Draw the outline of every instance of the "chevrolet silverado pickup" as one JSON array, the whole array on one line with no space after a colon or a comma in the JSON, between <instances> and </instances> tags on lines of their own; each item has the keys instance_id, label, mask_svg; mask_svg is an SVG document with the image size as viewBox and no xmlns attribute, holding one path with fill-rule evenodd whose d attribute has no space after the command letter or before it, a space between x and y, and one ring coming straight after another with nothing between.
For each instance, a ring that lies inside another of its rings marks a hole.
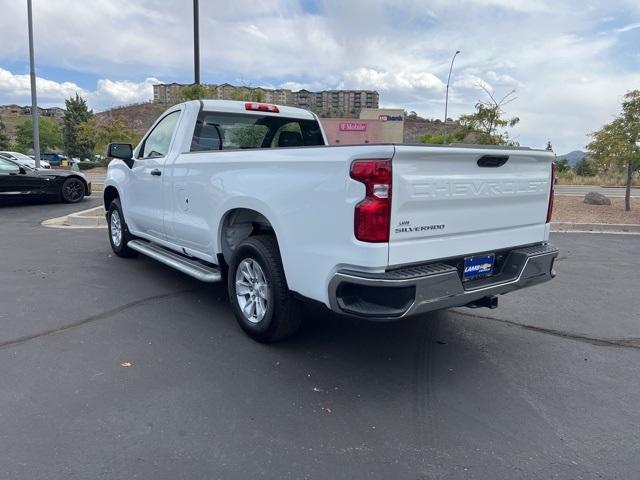
<instances>
[{"instance_id":1,"label":"chevrolet silverado pickup","mask_svg":"<svg viewBox=\"0 0 640 480\"><path fill-rule=\"evenodd\" d=\"M135 148L128 144L109 144L108 156L112 158L105 183L104 198L111 248L120 257L143 254L205 282L226 281L232 309L241 328L254 339L268 343L294 334L301 323L300 301L314 299L340 314L384 321L449 307L496 307L498 295L550 280L555 276L554 262L559 250L548 242L553 199L554 155L550 152L525 148L374 144L329 146L316 114L302 109L262 103L207 100L177 104L163 113Z\"/></svg>"}]
</instances>

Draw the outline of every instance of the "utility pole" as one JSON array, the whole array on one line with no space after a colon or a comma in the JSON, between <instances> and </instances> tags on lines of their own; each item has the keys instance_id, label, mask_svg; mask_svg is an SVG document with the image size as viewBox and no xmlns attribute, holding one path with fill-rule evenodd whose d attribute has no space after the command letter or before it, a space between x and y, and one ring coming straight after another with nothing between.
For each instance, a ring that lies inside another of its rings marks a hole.
<instances>
[{"instance_id":1,"label":"utility pole","mask_svg":"<svg viewBox=\"0 0 640 480\"><path fill-rule=\"evenodd\" d=\"M199 0L193 0L193 20L194 24L193 28L194 36L194 84L200 84L200 64L199 41Z\"/></svg>"},{"instance_id":2,"label":"utility pole","mask_svg":"<svg viewBox=\"0 0 640 480\"><path fill-rule=\"evenodd\" d=\"M32 105L31 109L33 137L33 147L35 159L35 164L36 168L40 168L41 164L40 153L39 132L38 112L36 86L35 63L34 57L33 34L32 9L32 4L31 0L27 0L29 53L30 57L30 75L31 95Z\"/></svg>"},{"instance_id":3,"label":"utility pole","mask_svg":"<svg viewBox=\"0 0 640 480\"><path fill-rule=\"evenodd\" d=\"M448 78L446 86L445 112L444 122L446 125L448 113L448 97L450 81L452 70L453 65L456 57L460 52L461 51L457 50L454 55L451 62Z\"/></svg>"}]
</instances>

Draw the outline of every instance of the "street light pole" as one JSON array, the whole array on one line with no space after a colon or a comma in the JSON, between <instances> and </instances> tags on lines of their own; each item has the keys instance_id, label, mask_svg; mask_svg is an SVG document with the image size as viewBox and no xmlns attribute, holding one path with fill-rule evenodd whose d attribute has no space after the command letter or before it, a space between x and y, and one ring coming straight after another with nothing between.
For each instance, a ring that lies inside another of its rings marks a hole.
<instances>
[{"instance_id":1,"label":"street light pole","mask_svg":"<svg viewBox=\"0 0 640 480\"><path fill-rule=\"evenodd\" d=\"M31 109L33 138L33 147L35 159L35 164L36 168L40 168L40 154L39 131L37 99L36 86L35 65L33 39L32 10L32 4L31 0L27 0L29 53L30 57L30 75L31 95L32 105Z\"/></svg>"},{"instance_id":2,"label":"street light pole","mask_svg":"<svg viewBox=\"0 0 640 480\"><path fill-rule=\"evenodd\" d=\"M200 64L199 41L199 0L193 0L193 20L194 24L193 28L194 34L194 84L200 84Z\"/></svg>"},{"instance_id":3,"label":"street light pole","mask_svg":"<svg viewBox=\"0 0 640 480\"><path fill-rule=\"evenodd\" d=\"M452 59L448 76L446 87L445 111L444 123L446 124L447 120L448 108L448 97L450 81L452 70L453 65L456 57L460 52L461 51L457 50L454 55Z\"/></svg>"}]
</instances>

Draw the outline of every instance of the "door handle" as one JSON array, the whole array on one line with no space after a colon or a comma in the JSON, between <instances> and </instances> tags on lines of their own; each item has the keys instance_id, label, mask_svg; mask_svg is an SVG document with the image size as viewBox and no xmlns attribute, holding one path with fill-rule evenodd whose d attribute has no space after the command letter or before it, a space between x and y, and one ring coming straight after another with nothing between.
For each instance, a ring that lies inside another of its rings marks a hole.
<instances>
[{"instance_id":1,"label":"door handle","mask_svg":"<svg viewBox=\"0 0 640 480\"><path fill-rule=\"evenodd\" d=\"M161 176L162 172L160 171L162 170L156 169L150 171L150 174L154 176Z\"/></svg>"},{"instance_id":2,"label":"door handle","mask_svg":"<svg viewBox=\"0 0 640 480\"><path fill-rule=\"evenodd\" d=\"M509 156L490 155L486 155L477 160L477 165L480 167L489 167L496 168L504 165L508 160Z\"/></svg>"}]
</instances>

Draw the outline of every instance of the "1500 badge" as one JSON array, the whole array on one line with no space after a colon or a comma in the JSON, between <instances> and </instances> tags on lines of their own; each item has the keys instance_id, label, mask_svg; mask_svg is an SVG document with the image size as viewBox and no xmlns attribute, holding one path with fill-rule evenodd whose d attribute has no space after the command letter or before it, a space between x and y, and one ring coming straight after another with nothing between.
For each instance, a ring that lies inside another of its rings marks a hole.
<instances>
[{"instance_id":1,"label":"1500 badge","mask_svg":"<svg viewBox=\"0 0 640 480\"><path fill-rule=\"evenodd\" d=\"M406 233L413 233L429 231L444 230L445 228L445 224L424 225L420 226L411 226L409 221L401 221L395 229L395 234Z\"/></svg>"}]
</instances>

